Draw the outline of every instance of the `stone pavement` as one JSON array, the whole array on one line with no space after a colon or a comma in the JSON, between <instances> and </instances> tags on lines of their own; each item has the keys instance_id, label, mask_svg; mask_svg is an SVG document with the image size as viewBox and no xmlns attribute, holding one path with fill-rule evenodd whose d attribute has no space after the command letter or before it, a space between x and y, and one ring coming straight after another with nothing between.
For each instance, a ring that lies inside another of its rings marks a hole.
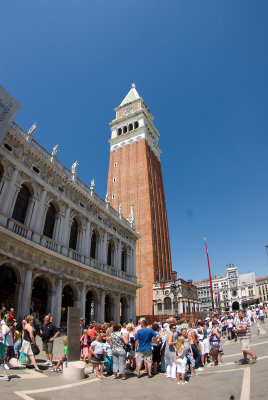
<instances>
[{"instance_id":1,"label":"stone pavement","mask_svg":"<svg viewBox=\"0 0 268 400\"><path fill-rule=\"evenodd\" d=\"M234 363L242 358L240 343L225 341L223 345L224 354L223 359L223 366L207 367L196 376L191 378L188 385L183 386L167 380L164 374L160 374L149 380L145 374L139 381L133 373L125 382L120 379L114 380L112 376L100 381L91 371L91 367L87 367L88 377L82 381L68 381L59 373L50 372L51 368L47 368L41 365L41 361L44 356L43 352L37 357L44 372L40 374L32 370L27 370L19 364L9 371L10 382L0 381L0 400L8 400L45 400L66 400L76 398L80 400L101 398L106 399L126 399L161 400L165 398L174 399L182 396L188 400L206 400L211 397L216 400L229 400L232 394L235 400L267 399L268 353L268 322L261 327L261 331L258 337L256 327L252 328L251 350L258 356L257 364L241 366ZM54 355L55 360L63 352L62 337L56 339Z\"/></svg>"}]
</instances>

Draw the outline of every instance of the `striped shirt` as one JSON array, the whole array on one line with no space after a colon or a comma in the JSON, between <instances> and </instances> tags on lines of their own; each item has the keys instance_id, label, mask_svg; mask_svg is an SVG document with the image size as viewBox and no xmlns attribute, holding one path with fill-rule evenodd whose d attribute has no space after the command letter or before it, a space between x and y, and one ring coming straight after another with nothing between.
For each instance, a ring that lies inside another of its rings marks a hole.
<instances>
[{"instance_id":1,"label":"striped shirt","mask_svg":"<svg viewBox=\"0 0 268 400\"><path fill-rule=\"evenodd\" d=\"M239 323L238 329L245 328L246 328L246 331L242 332L238 332L238 335L240 339L250 339L251 337L250 325L250 321L248 317L244 317Z\"/></svg>"}]
</instances>

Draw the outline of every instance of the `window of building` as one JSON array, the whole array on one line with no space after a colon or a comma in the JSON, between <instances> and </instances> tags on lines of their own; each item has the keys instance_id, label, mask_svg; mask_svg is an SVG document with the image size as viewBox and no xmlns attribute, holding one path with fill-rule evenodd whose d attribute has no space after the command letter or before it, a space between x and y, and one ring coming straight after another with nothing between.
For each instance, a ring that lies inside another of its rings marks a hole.
<instances>
[{"instance_id":1,"label":"window of building","mask_svg":"<svg viewBox=\"0 0 268 400\"><path fill-rule=\"evenodd\" d=\"M51 202L47 211L43 232L43 235L48 236L46 237L52 238L53 236L54 227L55 223L56 215L56 210L53 204Z\"/></svg>"},{"instance_id":2,"label":"window of building","mask_svg":"<svg viewBox=\"0 0 268 400\"><path fill-rule=\"evenodd\" d=\"M74 217L72 224L70 234L69 244L69 248L76 250L77 243L78 229L78 223L76 219Z\"/></svg>"},{"instance_id":3,"label":"window of building","mask_svg":"<svg viewBox=\"0 0 268 400\"><path fill-rule=\"evenodd\" d=\"M123 248L121 252L121 271L126 272L126 263L127 253L125 248Z\"/></svg>"},{"instance_id":4,"label":"window of building","mask_svg":"<svg viewBox=\"0 0 268 400\"><path fill-rule=\"evenodd\" d=\"M115 195L113 193L112 195L112 199L115 199Z\"/></svg>"},{"instance_id":5,"label":"window of building","mask_svg":"<svg viewBox=\"0 0 268 400\"><path fill-rule=\"evenodd\" d=\"M171 298L169 297L165 297L164 300L164 310L167 311L165 310L170 310L172 309L171 302Z\"/></svg>"},{"instance_id":6,"label":"window of building","mask_svg":"<svg viewBox=\"0 0 268 400\"><path fill-rule=\"evenodd\" d=\"M119 137L122 133L122 128L119 128L118 131L118 132Z\"/></svg>"},{"instance_id":7,"label":"window of building","mask_svg":"<svg viewBox=\"0 0 268 400\"><path fill-rule=\"evenodd\" d=\"M18 221L19 222L24 223L30 199L30 191L27 187L27 186L23 184L17 197L14 209L12 216L12 218Z\"/></svg>"},{"instance_id":8,"label":"window of building","mask_svg":"<svg viewBox=\"0 0 268 400\"><path fill-rule=\"evenodd\" d=\"M127 133L127 126L124 126L123 129L123 133Z\"/></svg>"},{"instance_id":9,"label":"window of building","mask_svg":"<svg viewBox=\"0 0 268 400\"><path fill-rule=\"evenodd\" d=\"M129 124L129 131L132 131L133 129L133 124L131 124L133 123Z\"/></svg>"},{"instance_id":10,"label":"window of building","mask_svg":"<svg viewBox=\"0 0 268 400\"><path fill-rule=\"evenodd\" d=\"M116 178L113 178L113 183L116 183Z\"/></svg>"},{"instance_id":11,"label":"window of building","mask_svg":"<svg viewBox=\"0 0 268 400\"><path fill-rule=\"evenodd\" d=\"M114 163L114 167L117 167L117 163Z\"/></svg>"},{"instance_id":12,"label":"window of building","mask_svg":"<svg viewBox=\"0 0 268 400\"><path fill-rule=\"evenodd\" d=\"M134 129L136 129L140 126L139 125L138 121L135 121L134 124Z\"/></svg>"},{"instance_id":13,"label":"window of building","mask_svg":"<svg viewBox=\"0 0 268 400\"><path fill-rule=\"evenodd\" d=\"M91 241L90 256L91 258L96 259L96 249L97 239L96 232L93 230L91 237Z\"/></svg>"},{"instance_id":14,"label":"window of building","mask_svg":"<svg viewBox=\"0 0 268 400\"><path fill-rule=\"evenodd\" d=\"M162 303L158 303L157 306L158 312L161 312L162 310Z\"/></svg>"}]
</instances>

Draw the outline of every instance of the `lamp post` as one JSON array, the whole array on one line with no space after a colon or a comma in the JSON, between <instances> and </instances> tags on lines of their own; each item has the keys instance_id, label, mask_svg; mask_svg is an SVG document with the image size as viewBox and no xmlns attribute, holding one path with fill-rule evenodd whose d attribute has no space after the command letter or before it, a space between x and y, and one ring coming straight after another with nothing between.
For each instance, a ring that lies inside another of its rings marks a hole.
<instances>
[{"instance_id":1,"label":"lamp post","mask_svg":"<svg viewBox=\"0 0 268 400\"><path fill-rule=\"evenodd\" d=\"M177 318L178 314L178 298L177 298L180 291L178 288L177 281L177 272L173 271L172 272L172 278L171 291L173 295L174 300L174 304L175 318Z\"/></svg>"}]
</instances>

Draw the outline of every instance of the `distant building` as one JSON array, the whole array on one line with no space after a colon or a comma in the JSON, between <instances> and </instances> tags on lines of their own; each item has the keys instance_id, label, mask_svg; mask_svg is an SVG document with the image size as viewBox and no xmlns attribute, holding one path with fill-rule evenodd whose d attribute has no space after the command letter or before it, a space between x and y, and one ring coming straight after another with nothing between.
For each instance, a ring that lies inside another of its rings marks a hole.
<instances>
[{"instance_id":1,"label":"distant building","mask_svg":"<svg viewBox=\"0 0 268 400\"><path fill-rule=\"evenodd\" d=\"M189 313L196 312L200 311L201 302L198 298L197 287L190 281L186 281L180 278L177 279L176 273L172 272L173 280L167 281L158 282L154 283L153 288L153 295L154 315L161 315L165 314L172 315L179 315L185 313Z\"/></svg>"},{"instance_id":2,"label":"distant building","mask_svg":"<svg viewBox=\"0 0 268 400\"><path fill-rule=\"evenodd\" d=\"M256 283L257 291L259 298L260 302L267 302L268 300L268 276L264 277L256 278Z\"/></svg>"},{"instance_id":3,"label":"distant building","mask_svg":"<svg viewBox=\"0 0 268 400\"><path fill-rule=\"evenodd\" d=\"M255 280L255 276L254 272L238 275L238 268L231 264L229 264L225 270L225 274L224 277L218 276L213 280L213 289L214 307L217 309L226 311L235 310L257 303L258 299Z\"/></svg>"},{"instance_id":4,"label":"distant building","mask_svg":"<svg viewBox=\"0 0 268 400\"><path fill-rule=\"evenodd\" d=\"M210 284L209 280L203 280L205 281L195 282L193 283L197 288L198 299L201 301L200 307L200 311L208 312L212 309L212 305L211 294Z\"/></svg>"},{"instance_id":5,"label":"distant building","mask_svg":"<svg viewBox=\"0 0 268 400\"><path fill-rule=\"evenodd\" d=\"M257 303L259 298L256 285L254 272L238 275L238 268L231 264L229 264L225 270L224 276L218 275L212 280L213 293L214 305L214 309L217 309L221 311L226 311L237 310L243 307L247 307L249 305ZM210 285L209 279L204 281L194 283L198 290L198 297L201 302L201 311L210 311L212 307Z\"/></svg>"}]
</instances>

